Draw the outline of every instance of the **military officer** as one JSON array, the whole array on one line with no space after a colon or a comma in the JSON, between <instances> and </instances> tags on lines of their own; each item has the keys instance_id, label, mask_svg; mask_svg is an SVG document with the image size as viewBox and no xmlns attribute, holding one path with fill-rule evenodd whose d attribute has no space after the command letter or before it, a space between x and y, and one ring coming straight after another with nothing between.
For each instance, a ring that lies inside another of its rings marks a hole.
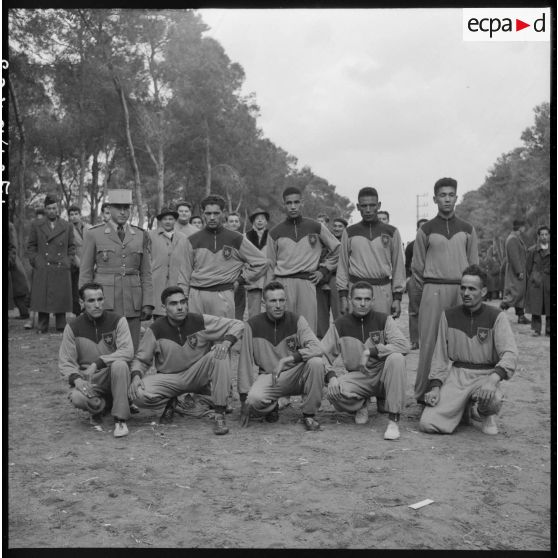
<instances>
[{"instance_id":1,"label":"military officer","mask_svg":"<svg viewBox=\"0 0 558 558\"><path fill-rule=\"evenodd\" d=\"M79 286L94 281L103 286L105 301L104 307L126 317L132 338L134 350L138 349L140 333L141 321L150 318L154 309L150 254L150 241L147 231L128 222L132 200L131 190L116 189L108 191L108 200L111 217L107 223L100 224L86 231L84 238L80 267Z\"/></svg>"}]
</instances>

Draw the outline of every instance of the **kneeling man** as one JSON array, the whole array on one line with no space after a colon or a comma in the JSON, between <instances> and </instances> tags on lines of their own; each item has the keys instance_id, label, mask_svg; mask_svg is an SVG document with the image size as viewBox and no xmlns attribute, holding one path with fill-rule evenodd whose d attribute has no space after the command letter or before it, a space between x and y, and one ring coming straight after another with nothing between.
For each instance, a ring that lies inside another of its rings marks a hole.
<instances>
[{"instance_id":1,"label":"kneeling man","mask_svg":"<svg viewBox=\"0 0 558 558\"><path fill-rule=\"evenodd\" d=\"M325 353L330 363L327 374L328 386L327 398L337 410L355 413L355 423L365 425L368 421L368 400L370 396L376 396L378 401L378 411L389 413L389 421L384 436L385 440L397 440L400 436L398 422L405 403L406 378L405 355L409 350L409 343L390 315L372 310L373 296L373 286L361 280L352 285L350 295L352 313L343 315L332 324L322 341ZM343 374L338 378L335 369ZM343 367L339 364L340 355Z\"/></svg>"},{"instance_id":2,"label":"kneeling man","mask_svg":"<svg viewBox=\"0 0 558 558\"><path fill-rule=\"evenodd\" d=\"M59 371L72 387L68 397L74 406L90 413L93 422L100 423L108 400L112 399L111 413L115 419L114 437L120 437L128 435L126 421L130 416L128 393L130 381L130 372L128 364L133 359L133 344L127 320L115 312L103 310L104 297L102 285L95 283L86 283L79 290L79 301L82 313L65 327L59 352Z\"/></svg>"},{"instance_id":3,"label":"kneeling man","mask_svg":"<svg viewBox=\"0 0 558 558\"><path fill-rule=\"evenodd\" d=\"M305 318L286 310L286 297L284 285L277 281L272 281L263 288L263 297L266 311L247 320L242 342L238 370L238 389L242 403L240 425L246 428L251 414L258 417L264 416L268 422L278 421L278 405L277 401L280 397L303 394L302 409L304 427L309 431L320 431L320 424L313 418L321 404L325 370L322 358L323 350L321 345Z\"/></svg>"},{"instance_id":4,"label":"kneeling man","mask_svg":"<svg viewBox=\"0 0 558 558\"><path fill-rule=\"evenodd\" d=\"M155 320L145 332L131 366L131 383L129 391L130 398L141 408L158 408L167 403L159 421L162 425L172 423L178 396L188 392L210 394L215 405L215 417L214 434L221 435L228 433L224 416L231 372L229 349L241 337L244 325L241 321L208 315L187 312L187 298L179 286L169 286L162 291L161 301L167 314ZM157 370L156 374L144 376L153 362Z\"/></svg>"},{"instance_id":5,"label":"kneeling man","mask_svg":"<svg viewBox=\"0 0 558 558\"><path fill-rule=\"evenodd\" d=\"M471 265L463 271L460 289L462 304L446 310L442 313L429 379L429 391L425 396L426 406L420 419L419 428L428 433L453 433L466 411L472 419L482 420L482 431L486 434L498 434L495 418L502 406L502 394L499 388L500 381L510 379L515 370L517 362L517 350L515 340L505 312L481 302L487 293L487 275L478 265Z\"/></svg>"}]
</instances>

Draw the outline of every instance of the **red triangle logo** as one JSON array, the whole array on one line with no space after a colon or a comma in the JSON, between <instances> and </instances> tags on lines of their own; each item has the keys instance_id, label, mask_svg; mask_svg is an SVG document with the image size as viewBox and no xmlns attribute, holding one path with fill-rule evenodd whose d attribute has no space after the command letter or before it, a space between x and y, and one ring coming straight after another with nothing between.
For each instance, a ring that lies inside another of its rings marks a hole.
<instances>
[{"instance_id":1,"label":"red triangle logo","mask_svg":"<svg viewBox=\"0 0 558 558\"><path fill-rule=\"evenodd\" d=\"M516 31L519 31L526 28L530 26L530 24L523 22L523 21L516 18Z\"/></svg>"}]
</instances>

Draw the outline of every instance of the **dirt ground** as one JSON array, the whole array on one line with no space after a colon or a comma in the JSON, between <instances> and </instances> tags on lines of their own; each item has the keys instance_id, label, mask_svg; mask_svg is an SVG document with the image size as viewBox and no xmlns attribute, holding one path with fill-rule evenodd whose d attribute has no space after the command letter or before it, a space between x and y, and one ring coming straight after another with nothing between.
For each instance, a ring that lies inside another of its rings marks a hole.
<instances>
[{"instance_id":1,"label":"dirt ground","mask_svg":"<svg viewBox=\"0 0 558 558\"><path fill-rule=\"evenodd\" d=\"M247 429L238 428L239 401L228 419L230 434L220 437L213 435L210 420L176 416L174 425L158 426L158 415L144 410L129 421L130 436L116 440L112 435L112 421L106 416L102 432L90 425L86 414L72 408L66 397L68 387L58 378L57 355L61 334L40 335L23 329L21 320L8 319L9 383L8 479L9 485L9 548L34 547L341 548L551 550L551 497L550 339L531 337L529 326L519 326L511 310L507 311L519 348L519 367L513 379L502 384L507 398L498 421L500 434L490 438L472 426L460 426L452 436L426 435L417 431L420 408L411 396L419 352L413 351L407 358L408 377L407 406L401 421L401 439L395 443L382 440L388 417L376 413L375 402L370 404L370 424L355 426L353 418L336 412L325 399L318 417L324 430L307 434L301 423L298 396L273 425L253 419ZM407 506L428 498L435 502L416 511ZM405 296L400 326L408 333Z\"/></svg>"}]
</instances>

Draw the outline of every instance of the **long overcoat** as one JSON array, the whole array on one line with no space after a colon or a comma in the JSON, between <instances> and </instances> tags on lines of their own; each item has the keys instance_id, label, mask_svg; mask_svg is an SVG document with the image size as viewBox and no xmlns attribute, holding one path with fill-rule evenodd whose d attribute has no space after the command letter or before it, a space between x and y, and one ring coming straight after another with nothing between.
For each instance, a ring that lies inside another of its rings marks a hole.
<instances>
[{"instance_id":1,"label":"long overcoat","mask_svg":"<svg viewBox=\"0 0 558 558\"><path fill-rule=\"evenodd\" d=\"M72 312L72 291L70 270L75 253L75 246L72 226L65 220L58 218L55 222L54 228L50 228L50 222L47 218L42 222L32 221L27 247L27 255L33 269L32 280L30 309L38 312L55 313Z\"/></svg>"},{"instance_id":2,"label":"long overcoat","mask_svg":"<svg viewBox=\"0 0 558 558\"><path fill-rule=\"evenodd\" d=\"M526 285L525 273L526 255L526 248L524 243L518 235L511 233L507 238L505 244L505 249L507 260L505 279L505 300L511 306L523 308L524 304ZM524 273L523 279L518 278L519 273Z\"/></svg>"},{"instance_id":3,"label":"long overcoat","mask_svg":"<svg viewBox=\"0 0 558 558\"><path fill-rule=\"evenodd\" d=\"M14 298L25 297L29 295L29 285L26 274L25 269L21 260L17 254L17 233L13 224L9 222L8 258L8 309L12 309L15 307Z\"/></svg>"},{"instance_id":4,"label":"long overcoat","mask_svg":"<svg viewBox=\"0 0 558 558\"><path fill-rule=\"evenodd\" d=\"M550 264L550 249L543 250L538 244L528 250L526 263L527 283L527 291L525 305L527 313L534 315L550 315Z\"/></svg>"},{"instance_id":5,"label":"long overcoat","mask_svg":"<svg viewBox=\"0 0 558 558\"><path fill-rule=\"evenodd\" d=\"M187 236L180 232L175 231L173 235L172 242L168 237L163 234L163 229L159 228L149 232L151 239L151 268L153 288L154 315L165 315L166 313L161 302L161 295L164 289L169 286L173 286L178 284L179 272L185 273L186 258L186 240Z\"/></svg>"}]
</instances>

